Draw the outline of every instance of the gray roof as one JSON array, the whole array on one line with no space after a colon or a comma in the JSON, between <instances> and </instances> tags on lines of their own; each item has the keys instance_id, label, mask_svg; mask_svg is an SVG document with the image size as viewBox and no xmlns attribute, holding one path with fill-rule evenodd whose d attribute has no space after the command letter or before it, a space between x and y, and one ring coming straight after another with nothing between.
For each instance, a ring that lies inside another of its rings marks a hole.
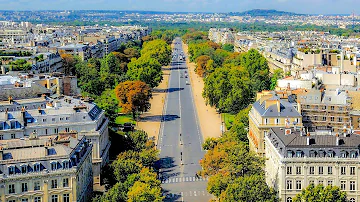
<instances>
[{"instance_id":1,"label":"gray roof","mask_svg":"<svg viewBox=\"0 0 360 202\"><path fill-rule=\"evenodd\" d=\"M279 98L279 97L274 95L274 96L268 99L269 100L279 100L280 102L280 112L278 112L276 104L269 106L266 110L265 105L266 101L262 101L264 102L260 104L259 100L254 103L253 106L260 114L261 116L266 117L301 117L300 113L298 112L292 104Z\"/></svg>"},{"instance_id":2,"label":"gray roof","mask_svg":"<svg viewBox=\"0 0 360 202\"><path fill-rule=\"evenodd\" d=\"M305 133L301 134L301 132L292 130L291 134L285 135L285 129L280 127L276 128L271 128L271 130L279 139L285 146L287 148L326 148L330 149L341 148L350 148L357 149L360 144L360 135L353 134L346 136L341 135L337 138L339 138L340 144L336 146L337 137L334 135L314 135L306 136ZM307 139L310 138L310 145L307 145Z\"/></svg>"}]
</instances>

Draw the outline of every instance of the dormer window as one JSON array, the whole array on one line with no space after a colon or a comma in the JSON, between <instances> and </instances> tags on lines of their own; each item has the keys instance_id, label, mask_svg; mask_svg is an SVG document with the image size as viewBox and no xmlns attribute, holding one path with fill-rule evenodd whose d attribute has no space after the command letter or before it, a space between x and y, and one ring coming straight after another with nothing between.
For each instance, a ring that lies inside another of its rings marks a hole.
<instances>
[{"instance_id":1,"label":"dormer window","mask_svg":"<svg viewBox=\"0 0 360 202\"><path fill-rule=\"evenodd\" d=\"M21 165L21 173L27 173L27 165Z\"/></svg>"},{"instance_id":2,"label":"dormer window","mask_svg":"<svg viewBox=\"0 0 360 202\"><path fill-rule=\"evenodd\" d=\"M35 172L39 172L40 170L40 163L36 163L35 165L34 163L34 170Z\"/></svg>"},{"instance_id":3,"label":"dormer window","mask_svg":"<svg viewBox=\"0 0 360 202\"><path fill-rule=\"evenodd\" d=\"M347 152L345 151L341 151L340 155L342 159L343 158L346 158L347 156Z\"/></svg>"},{"instance_id":4,"label":"dormer window","mask_svg":"<svg viewBox=\"0 0 360 202\"><path fill-rule=\"evenodd\" d=\"M51 162L51 170L56 170L57 168L57 162Z\"/></svg>"},{"instance_id":5,"label":"dormer window","mask_svg":"<svg viewBox=\"0 0 360 202\"><path fill-rule=\"evenodd\" d=\"M331 149L327 154L328 157L334 157L334 153Z\"/></svg>"},{"instance_id":6,"label":"dormer window","mask_svg":"<svg viewBox=\"0 0 360 202\"><path fill-rule=\"evenodd\" d=\"M9 175L15 174L15 166L10 166L8 167Z\"/></svg>"},{"instance_id":7,"label":"dormer window","mask_svg":"<svg viewBox=\"0 0 360 202\"><path fill-rule=\"evenodd\" d=\"M303 157L303 152L301 151L296 151L296 157Z\"/></svg>"},{"instance_id":8,"label":"dormer window","mask_svg":"<svg viewBox=\"0 0 360 202\"><path fill-rule=\"evenodd\" d=\"M355 151L351 151L350 156L350 158L356 158L357 156L357 152Z\"/></svg>"},{"instance_id":9,"label":"dormer window","mask_svg":"<svg viewBox=\"0 0 360 202\"><path fill-rule=\"evenodd\" d=\"M63 169L68 169L69 167L69 161L65 160L67 161L63 161Z\"/></svg>"},{"instance_id":10,"label":"dormer window","mask_svg":"<svg viewBox=\"0 0 360 202\"><path fill-rule=\"evenodd\" d=\"M289 158L293 157L293 152L289 150L288 152L287 150L287 157Z\"/></svg>"}]
</instances>

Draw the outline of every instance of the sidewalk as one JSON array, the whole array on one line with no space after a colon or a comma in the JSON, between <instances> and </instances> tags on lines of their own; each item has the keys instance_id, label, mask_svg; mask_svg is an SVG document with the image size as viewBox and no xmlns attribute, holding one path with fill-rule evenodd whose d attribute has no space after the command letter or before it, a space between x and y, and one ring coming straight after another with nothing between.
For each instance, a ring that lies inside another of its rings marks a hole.
<instances>
[{"instance_id":1,"label":"sidewalk","mask_svg":"<svg viewBox=\"0 0 360 202\"><path fill-rule=\"evenodd\" d=\"M202 78L198 76L195 72L195 64L190 62L188 57L187 57L186 61L190 78L191 80L191 85L194 99L195 103L200 124L201 132L203 136L204 142L207 138L216 137L221 137L221 132L220 128L221 126L221 119L220 114L216 113L216 109L206 104L205 100L202 96L202 92L204 87L204 82ZM183 43L184 53L188 56L188 47L187 45Z\"/></svg>"}]
</instances>

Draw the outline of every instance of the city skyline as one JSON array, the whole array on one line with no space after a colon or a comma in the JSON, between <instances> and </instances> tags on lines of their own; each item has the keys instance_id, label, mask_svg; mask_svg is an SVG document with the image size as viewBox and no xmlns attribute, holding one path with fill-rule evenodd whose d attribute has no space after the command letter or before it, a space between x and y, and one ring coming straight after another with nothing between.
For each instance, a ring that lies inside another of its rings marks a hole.
<instances>
[{"instance_id":1,"label":"city skyline","mask_svg":"<svg viewBox=\"0 0 360 202\"><path fill-rule=\"evenodd\" d=\"M183 12L241 12L253 9L272 9L303 14L350 14L354 12L356 13L353 8L357 0L290 0L243 0L239 1L235 0L228 0L224 1L218 0L154 0L150 1L142 0L125 0L120 4L114 0L59 0L55 2L42 0L13 0L10 2L6 0L0 0L2 6L1 10L131 10L154 11Z\"/></svg>"}]
</instances>

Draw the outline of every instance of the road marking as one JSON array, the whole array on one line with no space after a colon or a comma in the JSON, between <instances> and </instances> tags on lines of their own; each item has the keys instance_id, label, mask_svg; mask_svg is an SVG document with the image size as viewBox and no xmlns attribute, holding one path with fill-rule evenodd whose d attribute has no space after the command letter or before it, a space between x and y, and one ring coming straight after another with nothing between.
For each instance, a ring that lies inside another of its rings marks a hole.
<instances>
[{"instance_id":1,"label":"road marking","mask_svg":"<svg viewBox=\"0 0 360 202\"><path fill-rule=\"evenodd\" d=\"M190 190L189 195L190 196L192 196L192 192Z\"/></svg>"},{"instance_id":2,"label":"road marking","mask_svg":"<svg viewBox=\"0 0 360 202\"><path fill-rule=\"evenodd\" d=\"M196 198L197 194L196 196L196 191L194 191L194 195Z\"/></svg>"},{"instance_id":3,"label":"road marking","mask_svg":"<svg viewBox=\"0 0 360 202\"><path fill-rule=\"evenodd\" d=\"M183 192L181 192L181 201L183 202L184 201Z\"/></svg>"},{"instance_id":4,"label":"road marking","mask_svg":"<svg viewBox=\"0 0 360 202\"><path fill-rule=\"evenodd\" d=\"M202 191L203 195L204 197L205 195L205 191Z\"/></svg>"}]
</instances>

